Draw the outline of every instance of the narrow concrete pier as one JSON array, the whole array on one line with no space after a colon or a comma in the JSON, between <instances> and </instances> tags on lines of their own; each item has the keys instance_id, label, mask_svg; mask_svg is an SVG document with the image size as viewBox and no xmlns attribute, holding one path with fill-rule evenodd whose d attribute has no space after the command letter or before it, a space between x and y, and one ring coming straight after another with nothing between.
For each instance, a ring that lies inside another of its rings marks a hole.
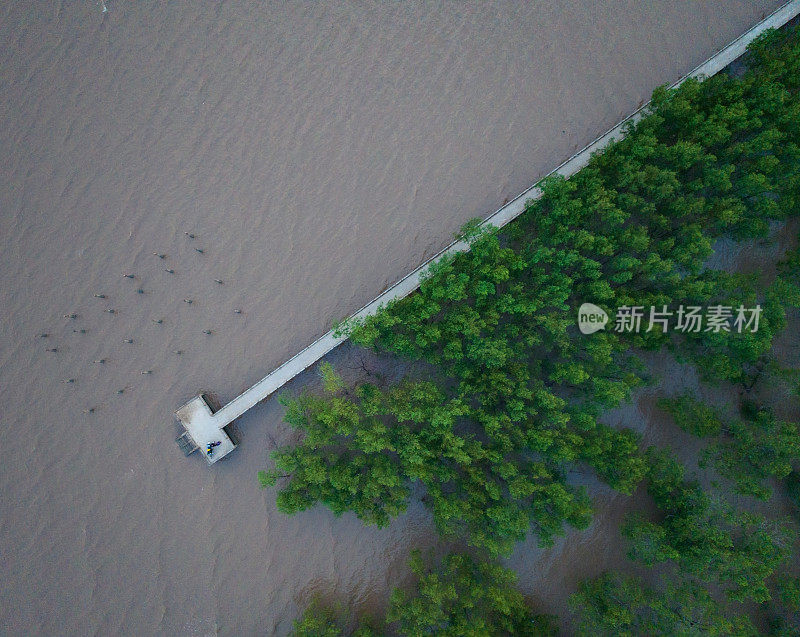
<instances>
[{"instance_id":1,"label":"narrow concrete pier","mask_svg":"<svg viewBox=\"0 0 800 637\"><path fill-rule=\"evenodd\" d=\"M337 336L332 329L214 413L204 394L199 394L174 413L185 429L177 442L187 454L199 449L211 465L228 454L237 446L224 428L346 340L347 336ZM671 86L675 88L690 78L709 77L719 72L743 54L750 43L768 29L781 27L800 13L800 0L791 0ZM448 255L468 250L470 245L462 241L455 241L376 297L349 318L362 319L377 313L380 308L390 302L407 296L419 287L423 273L433 264ZM614 140L624 138L626 126L638 121L646 112L649 102L571 157L546 176L559 175L567 178L575 174L589 162L592 154L605 148ZM482 226L502 227L524 212L527 201L541 197L542 191L534 184L484 220ZM220 443L207 454L208 444Z\"/></svg>"}]
</instances>

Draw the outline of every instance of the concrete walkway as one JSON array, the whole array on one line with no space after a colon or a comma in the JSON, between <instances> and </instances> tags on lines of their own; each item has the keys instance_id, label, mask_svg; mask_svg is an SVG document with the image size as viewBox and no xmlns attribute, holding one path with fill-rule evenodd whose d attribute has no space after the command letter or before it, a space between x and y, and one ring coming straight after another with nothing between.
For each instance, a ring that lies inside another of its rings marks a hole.
<instances>
[{"instance_id":1,"label":"concrete walkway","mask_svg":"<svg viewBox=\"0 0 800 637\"><path fill-rule=\"evenodd\" d=\"M189 433L223 428L313 364L346 340L347 336L337 336L332 329L213 414L204 409L186 409L186 405L177 411L176 415ZM677 87L689 78L708 77L719 72L743 54L750 43L767 29L781 27L800 13L800 0L791 0L671 86ZM419 287L423 273L433 264L448 255L468 250L468 244L462 241L455 241L382 293L351 316L350 319L362 319L375 314L389 302L406 297ZM625 126L640 120L648 108L649 102L571 157L547 176L560 175L567 178L575 174L589 162L592 154L605 148L612 140L623 138ZM482 226L503 227L522 213L528 200L540 198L542 191L534 184L484 220ZM209 463L214 463L236 447L226 445L224 449L208 459ZM203 441L194 440L200 448L206 443L205 436ZM199 396L186 404L196 406ZM193 422L195 413L202 423Z\"/></svg>"}]
</instances>

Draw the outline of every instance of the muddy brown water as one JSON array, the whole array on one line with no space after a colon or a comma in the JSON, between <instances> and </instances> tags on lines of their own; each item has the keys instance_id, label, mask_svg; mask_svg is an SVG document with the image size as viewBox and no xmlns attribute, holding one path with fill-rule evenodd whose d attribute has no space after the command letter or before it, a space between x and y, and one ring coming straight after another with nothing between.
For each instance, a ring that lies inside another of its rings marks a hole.
<instances>
[{"instance_id":1,"label":"muddy brown water","mask_svg":"<svg viewBox=\"0 0 800 637\"><path fill-rule=\"evenodd\" d=\"M637 107L656 85L675 80L779 5L779 1L660 1L443 4L401 3L106 2L107 13L94 0L43 2L5 2L0 10L0 382L3 436L0 523L0 632L13 635L158 634L286 634L305 599L330 594L355 610L379 608L391 588L405 577L408 550L434 541L429 519L418 503L386 530L365 529L352 515L337 519L321 508L290 518L276 513L273 492L257 490L255 479L271 444L289 440L277 401L269 401L240 419L244 442L231 459L209 470L200 457L182 458L174 444L173 409L203 388L225 402L443 246L463 221L489 213ZM546 610L557 610L557 596L546 596L547 587L598 564L614 547L599 543L600 523L549 552L521 545L514 558L527 592L539 590ZM609 496L598 519L614 523L618 500Z\"/></svg>"}]
</instances>

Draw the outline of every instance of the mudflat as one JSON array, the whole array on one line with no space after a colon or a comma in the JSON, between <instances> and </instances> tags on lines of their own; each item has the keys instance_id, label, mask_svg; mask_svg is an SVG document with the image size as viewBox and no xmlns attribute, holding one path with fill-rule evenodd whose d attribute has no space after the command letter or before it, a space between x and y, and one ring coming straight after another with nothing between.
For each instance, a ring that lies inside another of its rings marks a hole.
<instances>
[{"instance_id":1,"label":"mudflat","mask_svg":"<svg viewBox=\"0 0 800 637\"><path fill-rule=\"evenodd\" d=\"M320 509L290 519L275 510L273 492L258 490L255 477L276 437L289 436L273 399L242 418L243 443L230 458L210 469L200 457L183 458L174 443L173 410L201 389L213 390L224 403L449 242L463 221L485 216L648 99L654 86L675 80L781 4L778 0L661 1L444 4L382 3L147 3L83 0L76 2L7 2L0 11L0 364L4 461L0 473L0 549L4 582L0 595L0 631L9 634L287 634L299 604L318 593L358 609L376 608L404 575L409 548L431 542L430 520L418 506L382 532ZM522 577L545 570L562 578L572 561L557 548L520 555Z\"/></svg>"}]
</instances>

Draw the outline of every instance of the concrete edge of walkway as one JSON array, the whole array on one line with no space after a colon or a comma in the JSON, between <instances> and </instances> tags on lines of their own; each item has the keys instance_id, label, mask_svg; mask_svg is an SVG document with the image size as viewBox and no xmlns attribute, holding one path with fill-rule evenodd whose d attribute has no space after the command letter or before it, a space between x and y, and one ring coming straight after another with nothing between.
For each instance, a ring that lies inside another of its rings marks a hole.
<instances>
[{"instance_id":1,"label":"concrete edge of walkway","mask_svg":"<svg viewBox=\"0 0 800 637\"><path fill-rule=\"evenodd\" d=\"M221 427L237 418L259 402L273 393L297 375L312 365L348 338L331 329L215 413L214 417ZM482 227L492 226L501 228L524 212L527 201L541 197L542 192L538 185L545 178L556 175L568 178L587 165L593 153L605 148L614 140L624 138L626 127L642 119L650 105L649 101L615 126L573 155L554 170L518 195L489 216L481 223ZM741 56L752 41L768 29L781 27L800 13L800 0L790 0L738 38L713 55L669 87L676 88L689 78L709 77L717 73ZM443 258L470 249L465 241L454 241L365 305L346 320L360 320L375 314L389 302L406 297L418 288L425 273L429 267Z\"/></svg>"}]
</instances>

